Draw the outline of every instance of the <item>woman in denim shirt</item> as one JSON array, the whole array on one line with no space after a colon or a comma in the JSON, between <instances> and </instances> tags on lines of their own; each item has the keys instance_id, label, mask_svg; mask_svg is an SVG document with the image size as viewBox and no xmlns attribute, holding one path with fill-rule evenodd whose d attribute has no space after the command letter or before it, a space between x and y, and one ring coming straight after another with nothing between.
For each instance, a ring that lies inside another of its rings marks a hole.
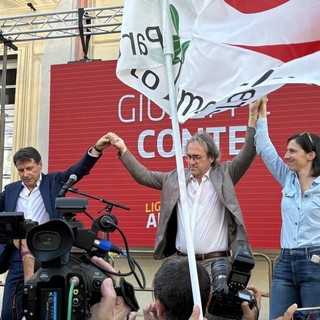
<instances>
[{"instance_id":1,"label":"woman in denim shirt","mask_svg":"<svg viewBox=\"0 0 320 320\"><path fill-rule=\"evenodd\" d=\"M269 170L282 187L281 214L282 212L281 249L279 259L274 269L270 302L270 319L274 319L284 314L285 310L293 303L297 303L299 307L320 306L320 266L319 262L320 250L320 139L317 135L306 132L295 134L287 139L287 150L284 156L284 161L279 156L268 135L266 97L264 97L259 109L259 118L256 125L255 143L257 152L260 156Z\"/></svg>"}]
</instances>

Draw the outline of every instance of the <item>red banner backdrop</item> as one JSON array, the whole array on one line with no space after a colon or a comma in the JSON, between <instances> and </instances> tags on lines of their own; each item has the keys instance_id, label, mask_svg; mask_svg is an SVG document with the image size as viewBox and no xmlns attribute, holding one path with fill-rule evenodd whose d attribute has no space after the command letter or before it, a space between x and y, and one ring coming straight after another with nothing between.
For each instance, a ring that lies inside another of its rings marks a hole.
<instances>
[{"instance_id":1,"label":"red banner backdrop","mask_svg":"<svg viewBox=\"0 0 320 320\"><path fill-rule=\"evenodd\" d=\"M172 136L171 120L160 108L139 93L120 82L115 75L116 61L99 61L95 62L82 62L51 66L51 77L50 133L49 142L49 172L62 170L76 162L102 135L110 131L115 132L124 139L128 147L141 163L151 170L164 171L172 170L176 166ZM114 205L110 213L115 216L131 247L140 247L153 248L160 209L160 192L137 184L118 160L116 150L112 147L105 150L102 157L89 175L75 186L82 193L117 204L127 206L131 210L125 210ZM281 190L258 156L247 173L237 185L237 193L243 211L251 245L255 249L274 249L279 247L279 238L281 223L280 204ZM285 154L287 137L296 132L308 131L318 134L320 111L319 105L320 97L319 87L302 85L289 85L269 95L269 122L270 136L281 156ZM248 116L248 107L241 107L232 112L226 112L210 117L189 120L180 127L183 147L189 137L198 131L205 131L213 135L222 152L221 161L230 160L242 148ZM89 198L88 212L95 218L107 213L106 206L102 201ZM109 233L110 241L121 247L123 243L118 232ZM81 212L76 217L83 222L86 228L91 226L90 219ZM68 193L66 197L76 197L74 193Z\"/></svg>"}]
</instances>

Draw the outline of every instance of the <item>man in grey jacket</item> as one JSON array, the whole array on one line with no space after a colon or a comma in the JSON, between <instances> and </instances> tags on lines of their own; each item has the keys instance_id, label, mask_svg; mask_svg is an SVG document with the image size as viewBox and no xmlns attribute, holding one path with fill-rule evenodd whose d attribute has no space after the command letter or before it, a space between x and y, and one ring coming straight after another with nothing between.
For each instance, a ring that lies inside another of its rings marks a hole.
<instances>
[{"instance_id":1,"label":"man in grey jacket","mask_svg":"<svg viewBox=\"0 0 320 320\"><path fill-rule=\"evenodd\" d=\"M218 257L228 256L228 251L231 243L237 240L247 241L247 236L244 224L242 212L236 196L235 185L246 172L254 159L256 154L254 143L255 124L258 116L257 110L260 103L260 99L249 105L249 118L245 141L242 150L230 161L219 163L220 152L216 146L211 136L205 133L198 133L189 140L186 146L186 154L185 158L189 168L184 170L187 184L187 194L191 229L193 237L196 259L209 269L213 260ZM159 225L155 243L154 259L162 259L177 253L185 256L187 252L181 205L179 191L178 175L176 170L165 172L150 171L136 160L127 148L124 141L114 133L110 132L107 136L111 144L119 151L118 156L120 160L132 176L138 183L161 191L161 205Z\"/></svg>"}]
</instances>

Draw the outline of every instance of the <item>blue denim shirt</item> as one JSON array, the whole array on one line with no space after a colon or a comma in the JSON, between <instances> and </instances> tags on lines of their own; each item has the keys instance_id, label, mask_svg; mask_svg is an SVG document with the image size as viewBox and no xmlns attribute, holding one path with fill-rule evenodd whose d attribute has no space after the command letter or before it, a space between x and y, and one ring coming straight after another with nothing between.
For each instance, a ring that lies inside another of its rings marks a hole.
<instances>
[{"instance_id":1,"label":"blue denim shirt","mask_svg":"<svg viewBox=\"0 0 320 320\"><path fill-rule=\"evenodd\" d=\"M262 159L269 170L274 177L282 187L282 194L281 209L282 217L281 240L281 248L297 248L313 246L320 246L320 177L315 178L311 184L310 188L302 196L299 180L295 172L291 171L284 161L279 156L269 137L266 117L257 121L255 140L256 148L257 152Z\"/></svg>"}]
</instances>

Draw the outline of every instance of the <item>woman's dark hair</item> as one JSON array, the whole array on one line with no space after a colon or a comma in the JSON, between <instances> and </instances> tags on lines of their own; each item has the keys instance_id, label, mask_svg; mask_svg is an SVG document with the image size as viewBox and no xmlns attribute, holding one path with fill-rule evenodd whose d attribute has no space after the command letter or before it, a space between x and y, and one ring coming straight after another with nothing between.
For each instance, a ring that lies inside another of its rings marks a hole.
<instances>
[{"instance_id":1,"label":"woman's dark hair","mask_svg":"<svg viewBox=\"0 0 320 320\"><path fill-rule=\"evenodd\" d=\"M320 138L315 134L307 132L301 132L303 133L296 134L288 138L287 142L288 144L291 140L295 140L296 143L300 145L303 150L307 153L314 151L316 155L312 162L312 177L316 177L320 175Z\"/></svg>"},{"instance_id":2,"label":"woman's dark hair","mask_svg":"<svg viewBox=\"0 0 320 320\"><path fill-rule=\"evenodd\" d=\"M212 157L215 159L214 160L211 164L212 168L213 167L219 162L220 156L220 151L217 147L214 141L210 135L206 133L202 132L198 133L197 133L190 138L187 142L185 149L186 151L188 146L191 142L197 142L202 146L205 148L207 157Z\"/></svg>"},{"instance_id":3,"label":"woman's dark hair","mask_svg":"<svg viewBox=\"0 0 320 320\"><path fill-rule=\"evenodd\" d=\"M31 147L26 147L18 150L15 154L13 158L13 161L16 166L17 162L27 162L33 160L38 164L39 164L41 160L41 156L37 150L35 148Z\"/></svg>"}]
</instances>

